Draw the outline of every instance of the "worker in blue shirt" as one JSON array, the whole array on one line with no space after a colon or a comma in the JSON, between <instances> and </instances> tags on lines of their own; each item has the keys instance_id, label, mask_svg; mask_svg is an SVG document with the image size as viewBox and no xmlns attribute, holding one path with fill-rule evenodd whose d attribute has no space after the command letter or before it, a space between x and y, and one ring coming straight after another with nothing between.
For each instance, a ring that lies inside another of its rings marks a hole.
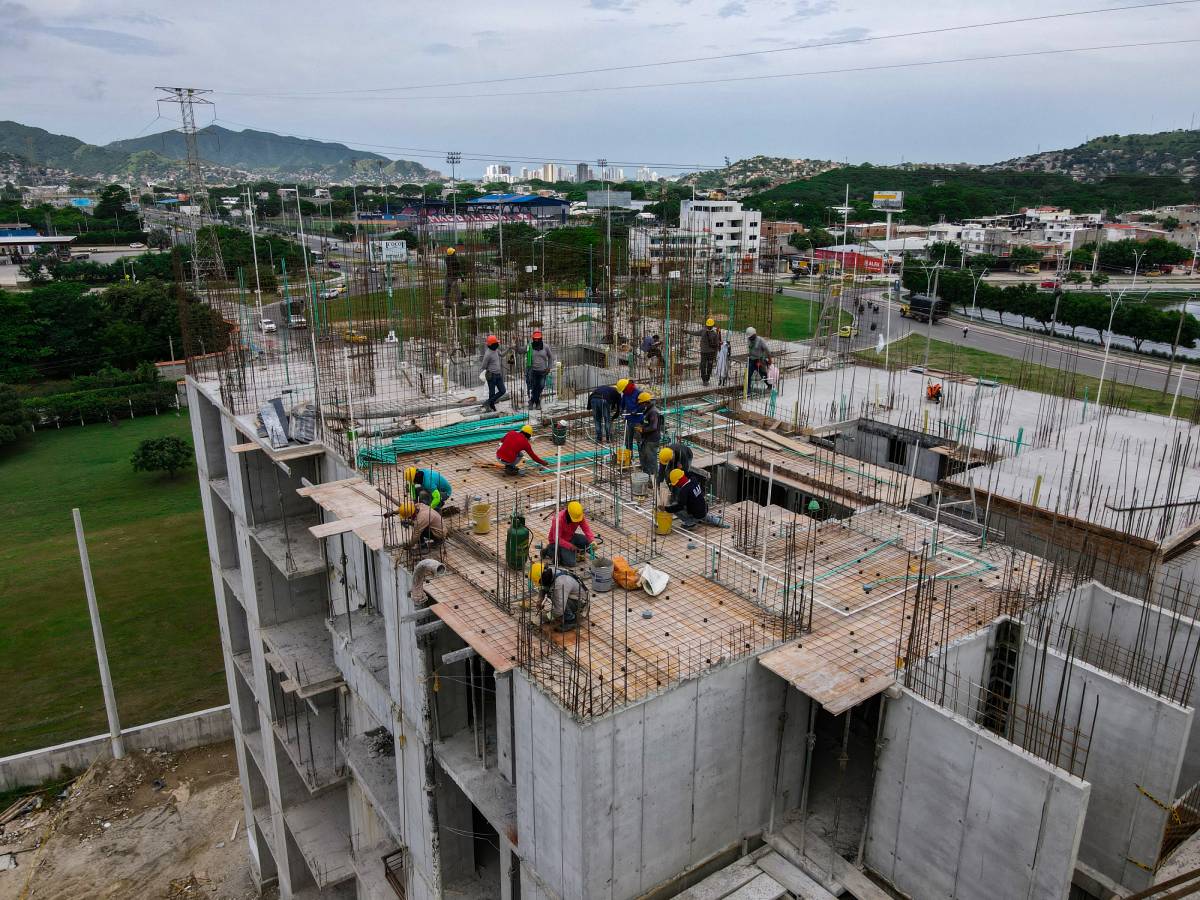
<instances>
[{"instance_id":1,"label":"worker in blue shirt","mask_svg":"<svg viewBox=\"0 0 1200 900\"><path fill-rule=\"evenodd\" d=\"M432 468L420 469L410 466L405 469L404 474L405 481L408 487L410 498L415 501L422 490L429 492L431 499L430 508L435 510L441 507L450 497L452 493L452 485L446 477Z\"/></svg>"}]
</instances>

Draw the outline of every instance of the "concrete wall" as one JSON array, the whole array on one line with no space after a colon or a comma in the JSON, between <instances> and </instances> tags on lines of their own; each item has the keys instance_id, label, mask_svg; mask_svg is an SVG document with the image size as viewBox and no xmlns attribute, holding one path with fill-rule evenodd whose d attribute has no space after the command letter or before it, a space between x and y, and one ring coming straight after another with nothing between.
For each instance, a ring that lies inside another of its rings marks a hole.
<instances>
[{"instance_id":1,"label":"concrete wall","mask_svg":"<svg viewBox=\"0 0 1200 900\"><path fill-rule=\"evenodd\" d=\"M162 750L177 751L232 739L233 731L229 705L225 705L193 713L123 729L122 733L127 752L151 748ZM32 786L60 775L63 769L74 771L85 769L100 757L108 757L112 749L108 733L27 752L0 759L0 790Z\"/></svg>"},{"instance_id":2,"label":"concrete wall","mask_svg":"<svg viewBox=\"0 0 1200 900\"><path fill-rule=\"evenodd\" d=\"M1057 709L1065 710L1069 725L1078 717L1091 736L1084 775L1091 786L1091 812L1085 823L1079 853L1080 860L1125 887L1138 891L1151 883L1152 875L1130 860L1152 867L1156 862L1168 813L1138 788L1167 804L1176 797L1176 786L1192 724L1192 712L1146 692L1082 662L1070 661L1053 649L1043 650L1040 644L1026 640L1018 670L1018 700L1051 717ZM1040 687L1032 683L1044 673Z\"/></svg>"},{"instance_id":3,"label":"concrete wall","mask_svg":"<svg viewBox=\"0 0 1200 900\"><path fill-rule=\"evenodd\" d=\"M946 457L931 451L930 447L942 445L946 442L935 437L878 421L858 420L850 429L830 436L838 452L859 460L903 472L928 481L939 481ZM889 440L892 436L907 444L906 463L902 466L891 463L888 458ZM913 468L913 453L917 454L915 472Z\"/></svg>"},{"instance_id":4,"label":"concrete wall","mask_svg":"<svg viewBox=\"0 0 1200 900\"><path fill-rule=\"evenodd\" d=\"M632 898L670 881L719 851L765 829L770 818L782 715L786 710L775 816L798 804L808 701L758 664L755 657L748 657L586 725L575 722L520 672L513 673L520 854L534 878L522 880L529 897L550 892L566 898Z\"/></svg>"},{"instance_id":5,"label":"concrete wall","mask_svg":"<svg viewBox=\"0 0 1200 900\"><path fill-rule=\"evenodd\" d=\"M883 741L869 817L865 859L869 866L912 897L993 900L1067 897L1089 795L1089 785L996 738L992 734L905 691L898 700L886 699Z\"/></svg>"}]
</instances>

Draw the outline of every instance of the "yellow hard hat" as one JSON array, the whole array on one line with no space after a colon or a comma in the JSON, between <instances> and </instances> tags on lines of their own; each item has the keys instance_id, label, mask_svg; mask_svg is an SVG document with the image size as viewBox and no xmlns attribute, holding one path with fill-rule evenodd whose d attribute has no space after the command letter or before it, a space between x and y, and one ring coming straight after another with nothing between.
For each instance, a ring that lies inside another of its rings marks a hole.
<instances>
[{"instance_id":1,"label":"yellow hard hat","mask_svg":"<svg viewBox=\"0 0 1200 900\"><path fill-rule=\"evenodd\" d=\"M681 469L677 468L670 471L668 478L669 484L674 487L680 480L684 478L685 472Z\"/></svg>"},{"instance_id":2,"label":"yellow hard hat","mask_svg":"<svg viewBox=\"0 0 1200 900\"><path fill-rule=\"evenodd\" d=\"M715 326L715 320L712 318L707 318L705 322L705 327L711 327Z\"/></svg>"},{"instance_id":3,"label":"yellow hard hat","mask_svg":"<svg viewBox=\"0 0 1200 900\"><path fill-rule=\"evenodd\" d=\"M528 436L532 436L534 432L533 428L530 424L526 424L521 427L520 431Z\"/></svg>"},{"instance_id":4,"label":"yellow hard hat","mask_svg":"<svg viewBox=\"0 0 1200 900\"><path fill-rule=\"evenodd\" d=\"M618 391L623 393L629 384L629 379L621 379L616 382L615 387Z\"/></svg>"},{"instance_id":5,"label":"yellow hard hat","mask_svg":"<svg viewBox=\"0 0 1200 900\"><path fill-rule=\"evenodd\" d=\"M446 254L449 255L453 255L456 251L454 247L448 247L446 250Z\"/></svg>"},{"instance_id":6,"label":"yellow hard hat","mask_svg":"<svg viewBox=\"0 0 1200 900\"><path fill-rule=\"evenodd\" d=\"M415 482L416 478L417 470L415 466L410 466L404 469L404 477L407 482Z\"/></svg>"},{"instance_id":7,"label":"yellow hard hat","mask_svg":"<svg viewBox=\"0 0 1200 900\"><path fill-rule=\"evenodd\" d=\"M653 398L653 397L649 392L643 391L638 395L637 400L638 404L650 402Z\"/></svg>"},{"instance_id":8,"label":"yellow hard hat","mask_svg":"<svg viewBox=\"0 0 1200 900\"><path fill-rule=\"evenodd\" d=\"M529 579L534 586L540 586L541 579L544 568L543 564L540 562L536 562L531 565L529 572Z\"/></svg>"},{"instance_id":9,"label":"yellow hard hat","mask_svg":"<svg viewBox=\"0 0 1200 900\"><path fill-rule=\"evenodd\" d=\"M577 523L583 520L584 516L584 509L581 503L577 501L570 501L567 506L567 511L569 519L573 522Z\"/></svg>"},{"instance_id":10,"label":"yellow hard hat","mask_svg":"<svg viewBox=\"0 0 1200 900\"><path fill-rule=\"evenodd\" d=\"M403 501L396 507L396 515L404 519L412 518L416 513L416 505L411 501Z\"/></svg>"},{"instance_id":11,"label":"yellow hard hat","mask_svg":"<svg viewBox=\"0 0 1200 900\"><path fill-rule=\"evenodd\" d=\"M659 464L665 465L673 460L674 454L670 447L664 447L659 450L658 457Z\"/></svg>"}]
</instances>

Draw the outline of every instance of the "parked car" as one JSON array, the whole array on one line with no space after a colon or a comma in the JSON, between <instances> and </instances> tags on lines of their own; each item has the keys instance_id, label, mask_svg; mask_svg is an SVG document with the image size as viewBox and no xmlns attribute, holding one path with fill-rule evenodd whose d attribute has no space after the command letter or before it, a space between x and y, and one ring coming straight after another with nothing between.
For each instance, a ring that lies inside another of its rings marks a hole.
<instances>
[{"instance_id":1,"label":"parked car","mask_svg":"<svg viewBox=\"0 0 1200 900\"><path fill-rule=\"evenodd\" d=\"M850 338L858 336L859 331L857 325L846 324L848 325L842 325L839 329L839 337L844 338Z\"/></svg>"},{"instance_id":2,"label":"parked car","mask_svg":"<svg viewBox=\"0 0 1200 900\"><path fill-rule=\"evenodd\" d=\"M304 316L298 315L289 316L288 323L289 328L296 329L300 329L307 328L307 321Z\"/></svg>"},{"instance_id":3,"label":"parked car","mask_svg":"<svg viewBox=\"0 0 1200 900\"><path fill-rule=\"evenodd\" d=\"M1040 287L1044 289L1054 290L1060 287L1060 282L1056 279L1047 279L1040 282Z\"/></svg>"},{"instance_id":4,"label":"parked car","mask_svg":"<svg viewBox=\"0 0 1200 900\"><path fill-rule=\"evenodd\" d=\"M260 323L260 328L263 333L267 334L277 332L277 325L269 318L263 318Z\"/></svg>"},{"instance_id":5,"label":"parked car","mask_svg":"<svg viewBox=\"0 0 1200 900\"><path fill-rule=\"evenodd\" d=\"M327 264L329 268L336 269L341 269L341 264L334 260L330 260Z\"/></svg>"},{"instance_id":6,"label":"parked car","mask_svg":"<svg viewBox=\"0 0 1200 900\"><path fill-rule=\"evenodd\" d=\"M146 244L139 242L134 242L129 244L129 247L133 249L146 249Z\"/></svg>"},{"instance_id":7,"label":"parked car","mask_svg":"<svg viewBox=\"0 0 1200 900\"><path fill-rule=\"evenodd\" d=\"M347 343L358 344L366 343L368 339L366 335L353 328L346 328L341 333L342 340Z\"/></svg>"}]
</instances>

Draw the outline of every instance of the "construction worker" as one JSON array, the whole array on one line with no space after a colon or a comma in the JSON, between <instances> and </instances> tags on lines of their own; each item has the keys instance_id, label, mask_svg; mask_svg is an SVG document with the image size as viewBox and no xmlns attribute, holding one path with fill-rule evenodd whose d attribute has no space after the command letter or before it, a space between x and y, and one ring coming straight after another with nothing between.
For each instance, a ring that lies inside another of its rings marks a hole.
<instances>
[{"instance_id":1,"label":"construction worker","mask_svg":"<svg viewBox=\"0 0 1200 900\"><path fill-rule=\"evenodd\" d=\"M543 342L543 336L541 330L534 330L531 336L531 341L526 350L526 375L530 406L536 409L540 409L541 396L546 384L547 379L555 361L553 353Z\"/></svg>"},{"instance_id":2,"label":"construction worker","mask_svg":"<svg viewBox=\"0 0 1200 900\"><path fill-rule=\"evenodd\" d=\"M771 362L770 351L764 339L758 335L755 327L751 326L746 328L748 347L748 359L747 388L751 386L750 378L756 373L761 376L764 384L767 382L768 372Z\"/></svg>"},{"instance_id":3,"label":"construction worker","mask_svg":"<svg viewBox=\"0 0 1200 900\"><path fill-rule=\"evenodd\" d=\"M669 473L668 482L675 493L672 501L664 507L664 511L676 514L680 519L684 528L693 530L699 523L722 526L721 518L709 513L703 485L699 479L689 477L681 468L675 468Z\"/></svg>"},{"instance_id":4,"label":"construction worker","mask_svg":"<svg viewBox=\"0 0 1200 900\"><path fill-rule=\"evenodd\" d=\"M639 420L636 419L638 411L638 397L640 393L638 386L631 379L621 379L616 382L615 388L621 393L621 412L625 415L626 429L624 443L626 449L632 449L634 433L633 429Z\"/></svg>"},{"instance_id":5,"label":"construction worker","mask_svg":"<svg viewBox=\"0 0 1200 900\"><path fill-rule=\"evenodd\" d=\"M657 483L661 484L668 480L670 471L677 468L683 470L686 474L690 474L692 470L693 451L689 446L679 441L676 441L658 450L658 468ZM671 493L673 497L675 493L673 489Z\"/></svg>"},{"instance_id":6,"label":"construction worker","mask_svg":"<svg viewBox=\"0 0 1200 900\"><path fill-rule=\"evenodd\" d=\"M597 444L612 440L612 419L619 411L623 396L616 386L608 385L601 385L593 390L588 397L588 408L592 411L595 427Z\"/></svg>"},{"instance_id":7,"label":"construction worker","mask_svg":"<svg viewBox=\"0 0 1200 900\"><path fill-rule=\"evenodd\" d=\"M640 349L646 358L648 368L655 359L660 370L665 366L663 355L663 342L659 334L654 334L644 336L640 345Z\"/></svg>"},{"instance_id":8,"label":"construction worker","mask_svg":"<svg viewBox=\"0 0 1200 900\"><path fill-rule=\"evenodd\" d=\"M452 493L452 486L449 480L439 472L431 468L419 469L414 466L409 466L404 471L405 481L408 487L410 498L415 500L423 490L430 494L431 500L430 505L432 509L438 509L449 499Z\"/></svg>"},{"instance_id":9,"label":"construction worker","mask_svg":"<svg viewBox=\"0 0 1200 900\"><path fill-rule=\"evenodd\" d=\"M544 468L548 467L548 463L536 454L532 447L530 439L533 434L533 427L527 423L519 429L508 432L502 440L496 454L498 461L504 465L506 474L517 475L521 474L519 467L522 455L526 454Z\"/></svg>"},{"instance_id":10,"label":"construction worker","mask_svg":"<svg viewBox=\"0 0 1200 900\"><path fill-rule=\"evenodd\" d=\"M529 577L533 586L541 592L541 598L550 600L552 619L559 622L559 629L565 632L576 628L580 617L587 608L587 593L582 583L570 573L561 571L540 562L534 562L530 568Z\"/></svg>"},{"instance_id":11,"label":"construction worker","mask_svg":"<svg viewBox=\"0 0 1200 900\"><path fill-rule=\"evenodd\" d=\"M656 472L662 427L662 418L654 403L653 395L643 391L638 398L640 421L633 427L638 436L638 450L640 467L645 474L653 478Z\"/></svg>"},{"instance_id":12,"label":"construction worker","mask_svg":"<svg viewBox=\"0 0 1200 900\"><path fill-rule=\"evenodd\" d=\"M408 547L425 547L435 545L445 540L447 532L442 515L431 506L428 492L422 491L417 501L407 500L402 502L395 511L395 515L412 525L412 534L402 545Z\"/></svg>"},{"instance_id":13,"label":"construction worker","mask_svg":"<svg viewBox=\"0 0 1200 900\"><path fill-rule=\"evenodd\" d=\"M454 247L447 247L445 258L445 275L443 301L445 307L449 310L454 310L455 304L462 301L461 283L462 279L462 261L458 256Z\"/></svg>"},{"instance_id":14,"label":"construction worker","mask_svg":"<svg viewBox=\"0 0 1200 900\"><path fill-rule=\"evenodd\" d=\"M586 519L583 506L579 501L570 501L565 508L557 513L551 523L548 533L547 542L541 553L542 559L555 559L557 549L557 560L559 565L573 567L578 561L578 554L590 548L599 540L593 533Z\"/></svg>"},{"instance_id":15,"label":"construction worker","mask_svg":"<svg viewBox=\"0 0 1200 900\"><path fill-rule=\"evenodd\" d=\"M500 352L500 344L498 338L494 335L488 335L486 339L486 346L481 361L481 370L485 374L488 391L488 398L483 405L491 411L496 411L496 403L508 395L503 376L503 364Z\"/></svg>"},{"instance_id":16,"label":"construction worker","mask_svg":"<svg viewBox=\"0 0 1200 900\"><path fill-rule=\"evenodd\" d=\"M942 385L939 383L932 383L927 386L927 397L928 401L936 404L940 404L942 399Z\"/></svg>"},{"instance_id":17,"label":"construction worker","mask_svg":"<svg viewBox=\"0 0 1200 900\"><path fill-rule=\"evenodd\" d=\"M708 318L705 322L705 329L700 338L700 376L704 386L708 386L716 363L717 355L721 346L721 332L716 328L714 319Z\"/></svg>"}]
</instances>

